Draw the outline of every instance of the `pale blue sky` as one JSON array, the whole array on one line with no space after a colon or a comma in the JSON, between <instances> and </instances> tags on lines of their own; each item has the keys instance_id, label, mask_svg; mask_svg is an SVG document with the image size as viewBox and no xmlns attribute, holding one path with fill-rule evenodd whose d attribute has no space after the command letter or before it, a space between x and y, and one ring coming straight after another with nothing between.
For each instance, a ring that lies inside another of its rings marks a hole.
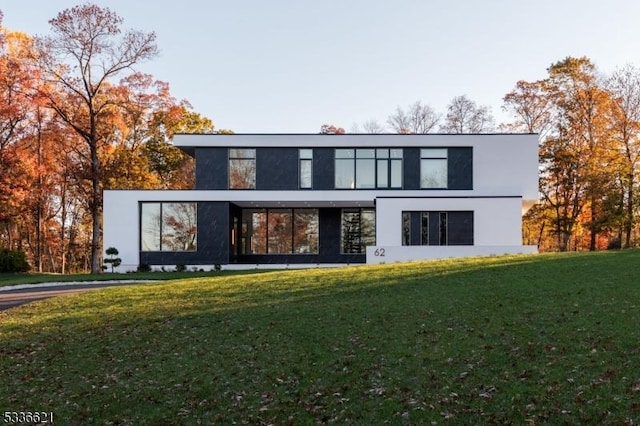
<instances>
[{"instance_id":1,"label":"pale blue sky","mask_svg":"<svg viewBox=\"0 0 640 426\"><path fill-rule=\"evenodd\" d=\"M442 113L453 96L465 94L478 103L490 106L499 123L508 119L501 111L502 98L520 79L533 80L544 78L549 65L568 56L589 56L604 73L629 63L640 65L640 2L635 0L247 0L188 0L176 1L96 0L95 4L108 7L124 18L124 27L157 32L161 55L139 69L171 84L173 96L191 101L196 111L212 119L217 127L231 129L239 133L317 133L322 123L338 124L348 130L355 124L377 118L382 124L397 105L404 107L420 99ZM83 2L69 0L0 0L4 26L31 34L49 33L48 21L64 9Z\"/></svg>"}]
</instances>

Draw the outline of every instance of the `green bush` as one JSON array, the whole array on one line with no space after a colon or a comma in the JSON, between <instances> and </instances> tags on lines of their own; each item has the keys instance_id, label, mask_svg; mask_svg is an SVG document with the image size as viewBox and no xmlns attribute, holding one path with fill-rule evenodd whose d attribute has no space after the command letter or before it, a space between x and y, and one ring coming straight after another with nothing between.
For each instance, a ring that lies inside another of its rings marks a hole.
<instances>
[{"instance_id":1,"label":"green bush","mask_svg":"<svg viewBox=\"0 0 640 426\"><path fill-rule=\"evenodd\" d=\"M151 266L147 264L143 263L140 263L137 268L137 272L151 272L152 270Z\"/></svg>"},{"instance_id":2,"label":"green bush","mask_svg":"<svg viewBox=\"0 0 640 426\"><path fill-rule=\"evenodd\" d=\"M30 267L26 259L25 253L21 251L15 250L11 250L3 248L0 248L0 273L6 273L29 272Z\"/></svg>"}]
</instances>

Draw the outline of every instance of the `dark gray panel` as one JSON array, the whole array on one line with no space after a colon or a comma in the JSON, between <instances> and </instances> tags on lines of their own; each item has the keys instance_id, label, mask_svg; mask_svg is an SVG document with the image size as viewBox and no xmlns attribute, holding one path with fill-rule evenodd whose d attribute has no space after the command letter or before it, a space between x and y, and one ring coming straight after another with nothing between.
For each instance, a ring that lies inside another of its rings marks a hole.
<instances>
[{"instance_id":1,"label":"dark gray panel","mask_svg":"<svg viewBox=\"0 0 640 426\"><path fill-rule=\"evenodd\" d=\"M473 190L473 149L470 147L452 147L448 149L448 188L455 190Z\"/></svg>"},{"instance_id":2,"label":"dark gray panel","mask_svg":"<svg viewBox=\"0 0 640 426\"><path fill-rule=\"evenodd\" d=\"M211 190L224 190L228 189L228 148L197 148L195 151L196 184L194 189Z\"/></svg>"},{"instance_id":3,"label":"dark gray panel","mask_svg":"<svg viewBox=\"0 0 640 426\"><path fill-rule=\"evenodd\" d=\"M403 188L406 190L413 190L420 189L420 148L403 148Z\"/></svg>"},{"instance_id":4,"label":"dark gray panel","mask_svg":"<svg viewBox=\"0 0 640 426\"><path fill-rule=\"evenodd\" d=\"M313 163L313 181L312 186L314 190L331 190L335 189L335 159L334 148L314 148L313 155L314 156Z\"/></svg>"},{"instance_id":5,"label":"dark gray panel","mask_svg":"<svg viewBox=\"0 0 640 426\"><path fill-rule=\"evenodd\" d=\"M298 148L258 148L256 151L256 190L297 190L299 186L298 181Z\"/></svg>"},{"instance_id":6,"label":"dark gray panel","mask_svg":"<svg viewBox=\"0 0 640 426\"><path fill-rule=\"evenodd\" d=\"M474 241L473 234L474 229L473 224L474 219L472 211L452 211L448 213L448 239L449 245L473 245Z\"/></svg>"}]
</instances>

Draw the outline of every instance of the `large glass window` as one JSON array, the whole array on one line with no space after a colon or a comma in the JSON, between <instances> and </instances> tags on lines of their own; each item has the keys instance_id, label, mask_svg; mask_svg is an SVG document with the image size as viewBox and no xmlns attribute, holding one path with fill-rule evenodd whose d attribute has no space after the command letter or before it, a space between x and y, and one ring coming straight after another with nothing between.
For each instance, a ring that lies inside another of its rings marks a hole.
<instances>
[{"instance_id":1,"label":"large glass window","mask_svg":"<svg viewBox=\"0 0 640 426\"><path fill-rule=\"evenodd\" d=\"M403 149L376 149L365 148L361 149L335 149L335 188L340 189L363 189L386 188L402 188L402 167Z\"/></svg>"},{"instance_id":2,"label":"large glass window","mask_svg":"<svg viewBox=\"0 0 640 426\"><path fill-rule=\"evenodd\" d=\"M291 209L272 209L268 211L267 221L268 225L267 229L268 243L267 252L270 254L285 254L292 253L293 241L293 217Z\"/></svg>"},{"instance_id":3,"label":"large glass window","mask_svg":"<svg viewBox=\"0 0 640 426\"><path fill-rule=\"evenodd\" d=\"M192 203L174 202L170 203L141 203L141 251L195 251L197 247L197 203Z\"/></svg>"},{"instance_id":4,"label":"large glass window","mask_svg":"<svg viewBox=\"0 0 640 426\"><path fill-rule=\"evenodd\" d=\"M300 149L299 152L300 176L300 189L312 189L312 177L313 149Z\"/></svg>"},{"instance_id":5,"label":"large glass window","mask_svg":"<svg viewBox=\"0 0 640 426\"><path fill-rule=\"evenodd\" d=\"M421 188L430 189L446 189L448 186L448 168L447 163L448 161L447 148L426 148L421 150Z\"/></svg>"},{"instance_id":6,"label":"large glass window","mask_svg":"<svg viewBox=\"0 0 640 426\"><path fill-rule=\"evenodd\" d=\"M365 253L366 247L375 245L375 210L371 209L342 209L341 228L341 245L342 253L347 254L354 254Z\"/></svg>"},{"instance_id":7,"label":"large glass window","mask_svg":"<svg viewBox=\"0 0 640 426\"><path fill-rule=\"evenodd\" d=\"M242 214L242 222L240 254L318 254L318 249L319 216L317 209L245 209Z\"/></svg>"},{"instance_id":8,"label":"large glass window","mask_svg":"<svg viewBox=\"0 0 640 426\"><path fill-rule=\"evenodd\" d=\"M318 210L314 209L293 209L294 217L293 252L299 254L307 254L318 253L319 220L318 214Z\"/></svg>"},{"instance_id":9,"label":"large glass window","mask_svg":"<svg viewBox=\"0 0 640 426\"><path fill-rule=\"evenodd\" d=\"M233 149L229 149L229 189L255 189L256 185L256 149Z\"/></svg>"}]
</instances>

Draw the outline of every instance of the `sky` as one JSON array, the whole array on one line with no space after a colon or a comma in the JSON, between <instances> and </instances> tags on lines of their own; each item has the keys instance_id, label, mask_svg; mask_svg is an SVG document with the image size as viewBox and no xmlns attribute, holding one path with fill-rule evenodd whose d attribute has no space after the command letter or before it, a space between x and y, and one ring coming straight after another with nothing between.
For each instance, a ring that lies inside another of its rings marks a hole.
<instances>
[{"instance_id":1,"label":"sky","mask_svg":"<svg viewBox=\"0 0 640 426\"><path fill-rule=\"evenodd\" d=\"M501 109L503 96L520 80L532 81L545 78L548 66L569 56L588 56L605 75L627 64L640 65L640 2L635 0L210 0L153 1L119 0L94 0L97 5L111 9L124 19L123 27L156 33L160 54L155 58L136 68L170 84L172 96L189 101L195 111L213 120L216 128L230 129L238 133L317 133L322 124L332 124L350 130L368 120L377 119L382 125L398 106L405 108L418 100L442 114L453 97L463 95L490 108L498 123L511 120ZM4 27L32 35L50 34L49 20L63 10L85 2L76 0L0 0Z\"/></svg>"}]
</instances>

